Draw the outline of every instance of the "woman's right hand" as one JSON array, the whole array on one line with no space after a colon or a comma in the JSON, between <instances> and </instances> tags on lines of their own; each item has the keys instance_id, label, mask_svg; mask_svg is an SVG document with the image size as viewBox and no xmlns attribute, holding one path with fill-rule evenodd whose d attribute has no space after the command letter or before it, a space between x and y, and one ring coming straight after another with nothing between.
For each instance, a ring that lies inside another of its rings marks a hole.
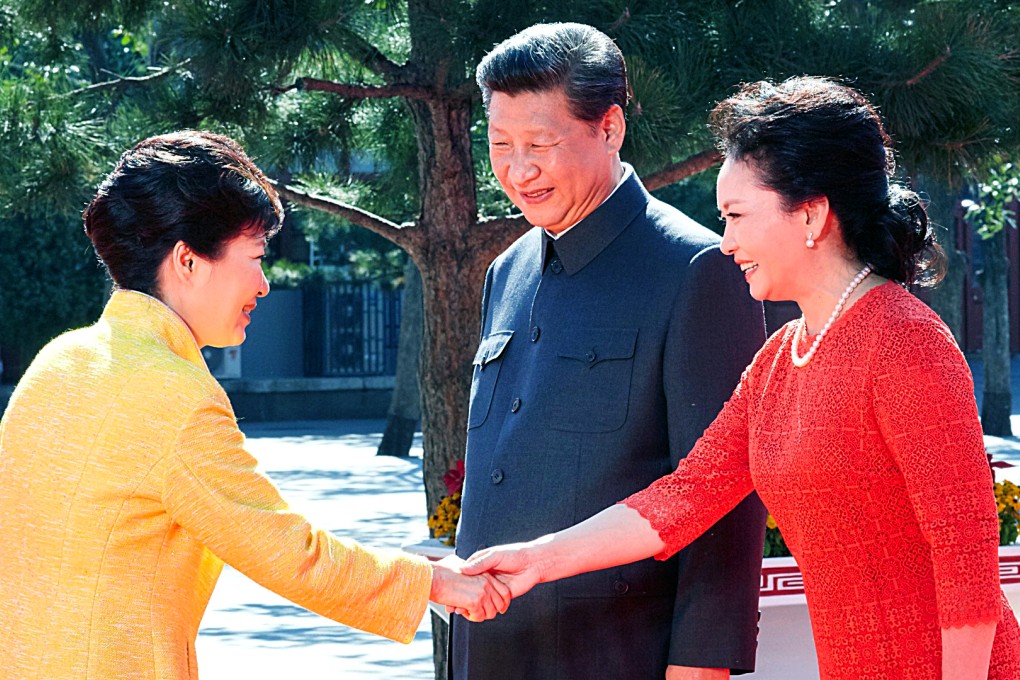
<instances>
[{"instance_id":1,"label":"woman's right hand","mask_svg":"<svg viewBox=\"0 0 1020 680\"><path fill-rule=\"evenodd\" d=\"M463 574L474 575L489 574L505 584L514 598L521 596L542 581L542 572L532 549L532 544L520 543L490 548L477 552L462 566Z\"/></svg>"}]
</instances>

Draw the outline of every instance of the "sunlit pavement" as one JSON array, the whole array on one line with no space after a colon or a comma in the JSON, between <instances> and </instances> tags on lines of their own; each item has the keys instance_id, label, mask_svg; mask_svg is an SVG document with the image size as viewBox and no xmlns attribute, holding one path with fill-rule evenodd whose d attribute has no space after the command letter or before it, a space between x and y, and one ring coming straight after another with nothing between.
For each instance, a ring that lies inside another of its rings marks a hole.
<instances>
[{"instance_id":1,"label":"sunlit pavement","mask_svg":"<svg viewBox=\"0 0 1020 680\"><path fill-rule=\"evenodd\" d=\"M374 456L384 425L383 421L306 421L302 422L243 424L250 448L290 502L322 526L371 546L395 548L426 537L425 502L421 476L421 441L417 439L410 459ZM431 635L427 617L411 644L405 646L336 624L302 609L264 589L227 566L218 584L198 637L199 672L204 680L223 680L236 678L276 680L297 675L303 680L392 679L429 678L433 677ZM995 458L1018 466L997 471L996 477L1020 483L1020 438L1009 438L985 437L986 447ZM1020 359L1014 359L1014 404L1020 404ZM971 362L980 396L981 372L980 361ZM1014 405L1013 432L1020 434L1020 410Z\"/></svg>"},{"instance_id":2,"label":"sunlit pavement","mask_svg":"<svg viewBox=\"0 0 1020 680\"><path fill-rule=\"evenodd\" d=\"M421 444L419 435L409 459L375 456L384 421L310 421L306 422L242 424L250 449L290 503L321 526L370 546L395 548L427 537L425 500L421 472ZM227 567L219 581L198 636L199 675L205 680L301 678L307 680L432 678L432 635L427 617L410 645L403 645L331 622L294 605Z\"/></svg>"}]
</instances>

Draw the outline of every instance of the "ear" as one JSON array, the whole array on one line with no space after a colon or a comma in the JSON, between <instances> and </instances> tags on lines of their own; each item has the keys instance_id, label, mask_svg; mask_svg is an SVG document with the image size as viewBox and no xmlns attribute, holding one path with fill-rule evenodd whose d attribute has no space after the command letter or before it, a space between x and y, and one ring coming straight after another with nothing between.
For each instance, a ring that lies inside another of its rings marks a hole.
<instances>
[{"instance_id":1,"label":"ear","mask_svg":"<svg viewBox=\"0 0 1020 680\"><path fill-rule=\"evenodd\" d=\"M192 287L203 273L205 261L198 255L184 241L178 241L173 247L162 266L161 287L169 286L175 288Z\"/></svg>"},{"instance_id":2,"label":"ear","mask_svg":"<svg viewBox=\"0 0 1020 680\"><path fill-rule=\"evenodd\" d=\"M613 104L604 115L599 124L597 132L603 139L606 145L607 149L610 153L617 153L622 146L626 130L626 122L623 110L619 105Z\"/></svg>"},{"instance_id":3,"label":"ear","mask_svg":"<svg viewBox=\"0 0 1020 680\"><path fill-rule=\"evenodd\" d=\"M833 233L836 227L836 221L835 214L831 211L828 199L825 195L806 201L797 209L797 213L803 218L804 237L807 239L809 232L815 241L820 241Z\"/></svg>"}]
</instances>

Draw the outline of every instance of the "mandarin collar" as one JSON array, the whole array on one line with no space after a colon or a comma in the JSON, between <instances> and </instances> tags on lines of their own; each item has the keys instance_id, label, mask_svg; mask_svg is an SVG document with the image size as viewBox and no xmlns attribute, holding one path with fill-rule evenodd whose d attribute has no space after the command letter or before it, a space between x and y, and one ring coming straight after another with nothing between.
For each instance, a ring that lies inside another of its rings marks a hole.
<instances>
[{"instance_id":1,"label":"mandarin collar","mask_svg":"<svg viewBox=\"0 0 1020 680\"><path fill-rule=\"evenodd\" d=\"M543 256L551 243L567 274L572 275L581 270L594 259L632 222L634 218L648 203L650 196L629 164L624 163L624 177L616 191L591 213L555 240L543 231Z\"/></svg>"},{"instance_id":2,"label":"mandarin collar","mask_svg":"<svg viewBox=\"0 0 1020 680\"><path fill-rule=\"evenodd\" d=\"M105 308L101 318L112 326L121 326L133 335L150 337L165 345L175 354L196 365L207 367L204 358L193 334L183 319L175 311L160 300L152 296L132 290L115 290Z\"/></svg>"}]
</instances>

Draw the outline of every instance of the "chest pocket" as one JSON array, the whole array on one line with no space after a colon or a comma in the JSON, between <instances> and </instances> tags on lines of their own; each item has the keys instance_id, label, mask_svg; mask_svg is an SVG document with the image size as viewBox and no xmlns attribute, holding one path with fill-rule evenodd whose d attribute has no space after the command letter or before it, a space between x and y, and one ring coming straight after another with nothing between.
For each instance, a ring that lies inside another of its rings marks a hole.
<instances>
[{"instance_id":1,"label":"chest pocket","mask_svg":"<svg viewBox=\"0 0 1020 680\"><path fill-rule=\"evenodd\" d=\"M551 429L574 432L610 432L622 427L627 417L637 335L638 329L579 329L572 330L570 338L564 338L557 344L554 362L549 377L549 390L552 400L548 408Z\"/></svg>"},{"instance_id":2,"label":"chest pocket","mask_svg":"<svg viewBox=\"0 0 1020 680\"><path fill-rule=\"evenodd\" d=\"M482 339L473 361L473 373L470 396L469 418L468 429L477 427L484 423L488 414L505 350L513 334L513 331L499 331L491 334Z\"/></svg>"}]
</instances>

